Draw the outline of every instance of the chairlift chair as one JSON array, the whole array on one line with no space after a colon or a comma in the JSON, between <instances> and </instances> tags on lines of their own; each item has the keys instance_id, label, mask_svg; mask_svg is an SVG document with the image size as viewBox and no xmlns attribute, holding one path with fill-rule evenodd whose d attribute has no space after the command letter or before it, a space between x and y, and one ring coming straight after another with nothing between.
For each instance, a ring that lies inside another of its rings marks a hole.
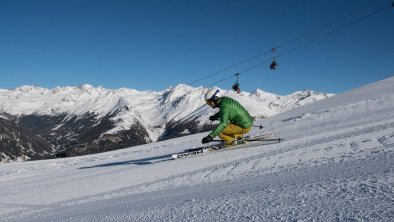
<instances>
[{"instance_id":1,"label":"chairlift chair","mask_svg":"<svg viewBox=\"0 0 394 222\"><path fill-rule=\"evenodd\" d=\"M241 91L239 85L240 87L239 83L235 83L232 87L232 88L235 92L240 93Z\"/></svg>"},{"instance_id":2,"label":"chairlift chair","mask_svg":"<svg viewBox=\"0 0 394 222\"><path fill-rule=\"evenodd\" d=\"M237 78L236 82L232 87L233 90L239 94L241 92L240 88L240 84L238 83L239 79L239 73L236 73L235 75Z\"/></svg>"},{"instance_id":3,"label":"chairlift chair","mask_svg":"<svg viewBox=\"0 0 394 222\"><path fill-rule=\"evenodd\" d=\"M270 65L270 69L272 70L276 70L278 66L277 61L276 63L275 58Z\"/></svg>"}]
</instances>

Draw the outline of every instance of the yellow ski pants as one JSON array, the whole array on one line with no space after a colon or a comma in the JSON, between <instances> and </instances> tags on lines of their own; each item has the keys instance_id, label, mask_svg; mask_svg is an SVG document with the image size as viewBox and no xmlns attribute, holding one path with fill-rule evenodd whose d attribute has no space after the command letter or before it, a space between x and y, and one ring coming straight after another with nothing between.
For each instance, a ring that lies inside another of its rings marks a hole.
<instances>
[{"instance_id":1,"label":"yellow ski pants","mask_svg":"<svg viewBox=\"0 0 394 222\"><path fill-rule=\"evenodd\" d=\"M230 123L226 126L226 127L218 136L228 144L232 144L232 142L236 139L234 138L242 137L244 133L245 134L248 133L251 129L251 127L247 128L246 129L234 124Z\"/></svg>"}]
</instances>

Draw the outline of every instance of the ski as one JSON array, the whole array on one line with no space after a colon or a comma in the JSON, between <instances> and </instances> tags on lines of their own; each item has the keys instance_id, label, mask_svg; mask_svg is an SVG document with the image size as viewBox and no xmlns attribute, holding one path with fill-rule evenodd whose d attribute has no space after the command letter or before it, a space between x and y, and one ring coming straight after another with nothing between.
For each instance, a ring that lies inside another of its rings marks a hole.
<instances>
[{"instance_id":1,"label":"ski","mask_svg":"<svg viewBox=\"0 0 394 222\"><path fill-rule=\"evenodd\" d=\"M260 145L264 145L260 143L256 144L250 143L251 142L258 142L256 141L265 142L279 142L283 140L282 138L272 138L274 134L262 134L264 135L259 135L252 137L246 137L238 144L223 148L220 147L220 144L211 145L189 149L187 149L183 152L174 154L173 153L172 158L177 159L179 159L191 157L202 155L211 152L226 150L230 150L234 149L251 147ZM222 140L214 140L212 141L223 142Z\"/></svg>"},{"instance_id":2,"label":"ski","mask_svg":"<svg viewBox=\"0 0 394 222\"><path fill-rule=\"evenodd\" d=\"M207 146L205 147L199 147L185 150L184 152L178 153L172 155L172 158L177 159L185 158L194 156L199 155L201 155L209 152L210 151L215 149L215 147L211 146Z\"/></svg>"},{"instance_id":3,"label":"ski","mask_svg":"<svg viewBox=\"0 0 394 222\"><path fill-rule=\"evenodd\" d=\"M239 142L239 144L242 144L247 142L260 141L277 141L279 142L284 139L277 137L279 138L275 138L274 135L275 134L269 133L267 134L263 134L251 137L250 136L246 136L246 137L241 139ZM215 142L222 142L222 140L211 140Z\"/></svg>"}]
</instances>

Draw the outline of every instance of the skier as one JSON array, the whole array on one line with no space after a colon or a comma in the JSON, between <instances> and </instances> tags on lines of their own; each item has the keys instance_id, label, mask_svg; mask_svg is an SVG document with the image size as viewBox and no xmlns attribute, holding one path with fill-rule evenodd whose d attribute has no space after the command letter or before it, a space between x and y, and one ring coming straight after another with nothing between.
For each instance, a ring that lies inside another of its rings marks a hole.
<instances>
[{"instance_id":1,"label":"skier","mask_svg":"<svg viewBox=\"0 0 394 222\"><path fill-rule=\"evenodd\" d=\"M237 141L243 138L243 134L248 133L251 129L253 123L253 119L246 109L238 102L231 98L225 96L221 97L221 93L219 89L215 87L209 90L205 95L205 100L207 104L213 108L219 108L220 110L214 115L209 117L209 120L214 121L220 119L220 122L214 130L207 136L202 139L202 143L205 144L211 142L217 135L225 142L221 144L221 147L225 147L233 145L236 145Z\"/></svg>"}]
</instances>

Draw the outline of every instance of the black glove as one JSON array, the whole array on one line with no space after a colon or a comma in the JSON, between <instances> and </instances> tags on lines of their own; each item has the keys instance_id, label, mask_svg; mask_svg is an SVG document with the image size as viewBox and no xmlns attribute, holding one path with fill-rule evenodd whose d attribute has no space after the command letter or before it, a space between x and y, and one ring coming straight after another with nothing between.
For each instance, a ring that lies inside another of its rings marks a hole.
<instances>
[{"instance_id":1,"label":"black glove","mask_svg":"<svg viewBox=\"0 0 394 222\"><path fill-rule=\"evenodd\" d=\"M205 144L210 142L214 139L212 137L208 135L209 136L207 136L202 139L202 143Z\"/></svg>"},{"instance_id":2,"label":"black glove","mask_svg":"<svg viewBox=\"0 0 394 222\"><path fill-rule=\"evenodd\" d=\"M219 119L215 116L211 116L210 115L209 120L214 121Z\"/></svg>"},{"instance_id":3,"label":"black glove","mask_svg":"<svg viewBox=\"0 0 394 222\"><path fill-rule=\"evenodd\" d=\"M210 116L209 119L211 121L215 121L219 119L218 115L212 115L214 116Z\"/></svg>"}]
</instances>

